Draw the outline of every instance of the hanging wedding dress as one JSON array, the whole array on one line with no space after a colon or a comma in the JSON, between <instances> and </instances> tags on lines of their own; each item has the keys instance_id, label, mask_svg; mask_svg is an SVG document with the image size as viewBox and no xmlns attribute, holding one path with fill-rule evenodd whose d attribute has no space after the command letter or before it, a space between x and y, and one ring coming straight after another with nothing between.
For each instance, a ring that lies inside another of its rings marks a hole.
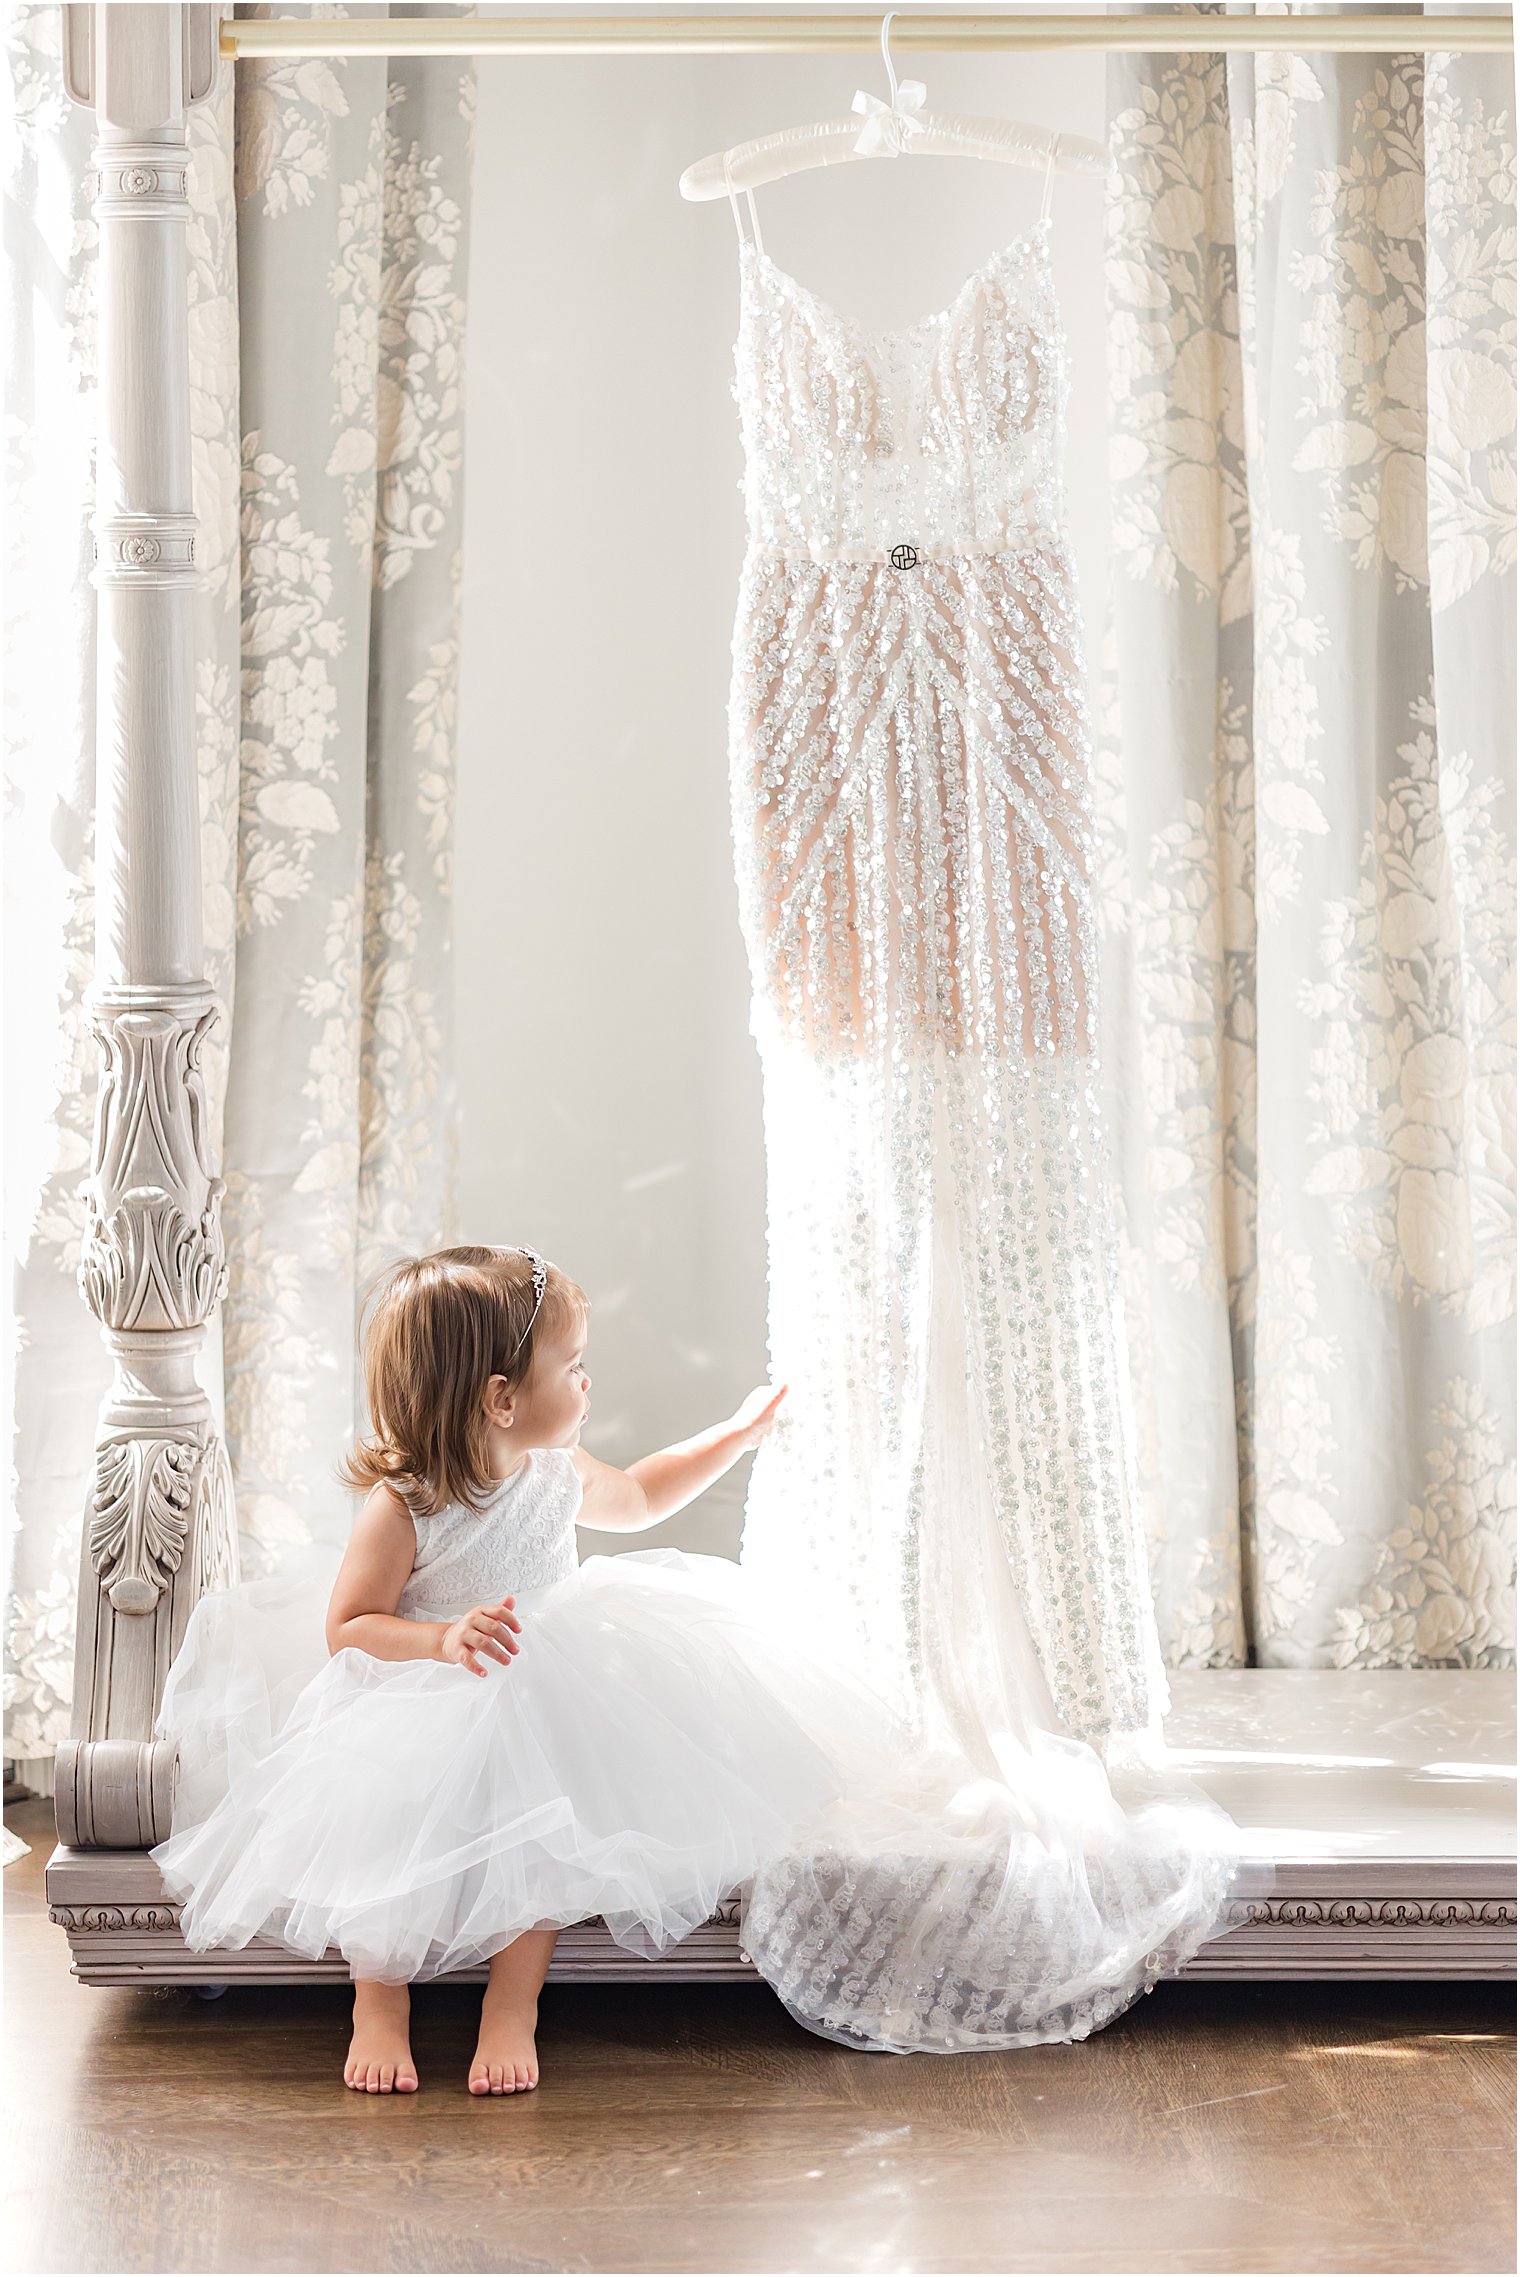
<instances>
[{"instance_id":1,"label":"hanging wedding dress","mask_svg":"<svg viewBox=\"0 0 1520 2277\"><path fill-rule=\"evenodd\" d=\"M946 310L899 329L872 334L809 291L739 228L741 321L735 352L748 534L735 626L729 725L733 838L764 1090L772 1377L790 1390L749 1478L741 1563L789 1597L812 1640L889 1695L922 1744L889 1789L840 1807L754 1879L742 1913L744 1945L802 2023L852 2045L943 2052L1083 2036L1227 1925L1227 1902L1265 1877L1242 1870L1232 1822L1165 1764L1158 1733L1166 1698L1131 1470L1119 1294L1099 1101L1092 789L1081 627L1059 477L1068 375L1049 261L1049 172L1040 220L970 275Z\"/></svg>"}]
</instances>

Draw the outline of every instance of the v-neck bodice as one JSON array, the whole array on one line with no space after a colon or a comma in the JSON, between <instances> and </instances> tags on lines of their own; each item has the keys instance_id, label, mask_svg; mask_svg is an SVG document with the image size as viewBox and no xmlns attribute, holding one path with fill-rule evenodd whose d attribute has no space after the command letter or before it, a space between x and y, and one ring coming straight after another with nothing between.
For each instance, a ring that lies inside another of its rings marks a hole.
<instances>
[{"instance_id":1,"label":"v-neck bodice","mask_svg":"<svg viewBox=\"0 0 1520 2277\"><path fill-rule=\"evenodd\" d=\"M877 332L839 312L746 239L740 241L741 313L732 392L738 405L746 462L743 484L751 549L816 560L907 561L968 551L1012 550L1061 540L1060 447L1067 393L1065 344L1051 279L1047 215L972 272L946 307L911 324Z\"/></svg>"}]
</instances>

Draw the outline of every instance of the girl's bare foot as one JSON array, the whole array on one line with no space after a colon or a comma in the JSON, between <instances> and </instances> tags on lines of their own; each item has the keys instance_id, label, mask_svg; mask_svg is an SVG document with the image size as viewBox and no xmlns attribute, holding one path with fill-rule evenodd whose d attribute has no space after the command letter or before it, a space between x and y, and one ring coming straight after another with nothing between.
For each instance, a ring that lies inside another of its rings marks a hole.
<instances>
[{"instance_id":1,"label":"girl's bare foot","mask_svg":"<svg viewBox=\"0 0 1520 2277\"><path fill-rule=\"evenodd\" d=\"M373 2093L416 2091L418 2082L409 2044L409 1987L364 1980L356 1982L353 2036L344 2072L347 2087Z\"/></svg>"},{"instance_id":2,"label":"girl's bare foot","mask_svg":"<svg viewBox=\"0 0 1520 2277\"><path fill-rule=\"evenodd\" d=\"M479 2040L469 2073L469 2091L473 2094L508 2094L535 2088L540 2077L535 2038L537 2015L536 2002L526 2006L501 1998L493 1999L489 1987L483 2000Z\"/></svg>"}]
</instances>

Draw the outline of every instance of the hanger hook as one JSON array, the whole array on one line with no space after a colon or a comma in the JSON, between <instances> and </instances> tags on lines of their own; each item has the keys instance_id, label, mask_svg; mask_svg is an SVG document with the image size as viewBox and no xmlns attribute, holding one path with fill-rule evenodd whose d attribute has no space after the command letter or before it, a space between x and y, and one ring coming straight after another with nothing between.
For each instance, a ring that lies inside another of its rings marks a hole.
<instances>
[{"instance_id":1,"label":"hanger hook","mask_svg":"<svg viewBox=\"0 0 1520 2277\"><path fill-rule=\"evenodd\" d=\"M890 51L889 32L893 15L898 11L892 10L884 14L881 30L881 50L888 78L891 108L896 110L898 98L898 82Z\"/></svg>"}]
</instances>

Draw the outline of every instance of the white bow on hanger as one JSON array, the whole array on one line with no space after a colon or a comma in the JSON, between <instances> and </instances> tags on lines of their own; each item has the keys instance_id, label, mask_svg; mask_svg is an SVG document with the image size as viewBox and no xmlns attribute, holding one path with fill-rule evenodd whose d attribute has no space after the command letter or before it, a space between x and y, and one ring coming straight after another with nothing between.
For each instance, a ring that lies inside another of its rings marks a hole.
<instances>
[{"instance_id":1,"label":"white bow on hanger","mask_svg":"<svg viewBox=\"0 0 1520 2277\"><path fill-rule=\"evenodd\" d=\"M889 26L896 11L889 11L883 18L880 44L892 94L889 104L863 89L857 89L852 104L853 111L866 116L866 123L854 144L856 155L902 155L910 135L924 132L924 122L914 114L923 108L927 92L925 82L914 80L897 81L889 46Z\"/></svg>"}]
</instances>

